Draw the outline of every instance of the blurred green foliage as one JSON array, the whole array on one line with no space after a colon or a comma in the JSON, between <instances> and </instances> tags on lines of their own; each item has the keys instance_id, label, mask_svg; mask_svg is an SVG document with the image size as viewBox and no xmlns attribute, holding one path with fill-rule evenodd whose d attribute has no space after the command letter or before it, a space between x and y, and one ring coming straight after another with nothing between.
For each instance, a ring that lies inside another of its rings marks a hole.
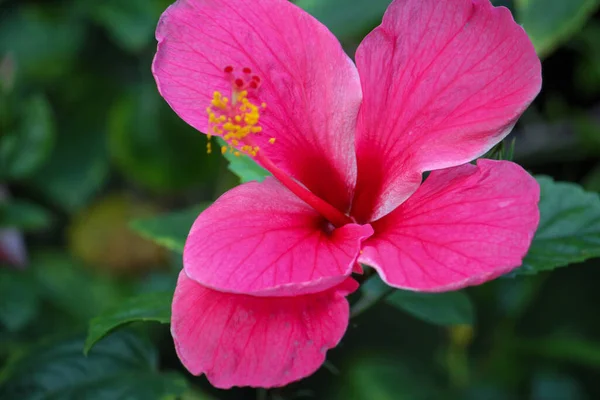
<instances>
[{"instance_id":1,"label":"blurred green foliage","mask_svg":"<svg viewBox=\"0 0 600 400\"><path fill-rule=\"evenodd\" d=\"M597 193L586 193L580 186L570 183L555 182L549 177L539 177L538 181L541 187L540 214L540 222L536 236L522 267L516 272L521 273L536 273L543 270L548 270L578 262L594 257L600 257L600 204Z\"/></svg>"},{"instance_id":2,"label":"blurred green foliage","mask_svg":"<svg viewBox=\"0 0 600 400\"><path fill-rule=\"evenodd\" d=\"M25 270L0 265L0 399L265 399L275 400L310 399L600 399L597 371L600 366L600 322L597 317L598 291L600 244L600 95L600 17L597 0L498 0L493 3L508 6L529 34L544 64L544 90L513 132L514 148L497 149L494 157L513 158L537 175L542 187L541 226L524 266L508 277L464 291L432 296L392 290L373 277L352 297L353 317L343 344L328 354L328 363L312 377L284 388L258 392L252 389L214 390L204 379L190 376L178 361L166 326L142 321L168 322L169 303L179 269L185 237L198 213L224 191L241 182L264 179L266 172L244 157L206 153L206 138L177 118L157 92L149 68L155 51L154 28L170 0L87 1L67 0L0 0L0 252L18 249L17 237L25 240L28 256ZM351 56L366 33L377 24L390 0L296 0L297 4L319 18L338 36ZM130 239L136 234L169 250L167 256L148 241ZM102 249L98 255L85 249ZM555 268L581 262L572 268ZM84 343L90 354L83 356Z\"/></svg>"},{"instance_id":3,"label":"blurred green foliage","mask_svg":"<svg viewBox=\"0 0 600 400\"><path fill-rule=\"evenodd\" d=\"M186 238L194 220L206 206L196 206L187 209L156 216L152 218L136 219L131 222L131 228L142 236L154 241L163 246L173 251L182 254Z\"/></svg>"},{"instance_id":4,"label":"blurred green foliage","mask_svg":"<svg viewBox=\"0 0 600 400\"><path fill-rule=\"evenodd\" d=\"M577 32L590 16L597 8L600 3L596 0L551 1L537 0L515 0L515 7L517 17L527 32L540 56L546 56L558 46Z\"/></svg>"},{"instance_id":5,"label":"blurred green foliage","mask_svg":"<svg viewBox=\"0 0 600 400\"><path fill-rule=\"evenodd\" d=\"M171 314L170 303L173 296L173 291L166 291L164 292L156 292L142 293L138 295L124 300L115 308L109 309L90 321L90 328L85 342L84 353L88 354L91 348L102 338L115 329L131 322L148 321L163 323L169 323Z\"/></svg>"},{"instance_id":6,"label":"blurred green foliage","mask_svg":"<svg viewBox=\"0 0 600 400\"><path fill-rule=\"evenodd\" d=\"M187 383L181 374L158 372L157 352L152 344L131 333L121 331L99 344L86 358L81 351L83 340L79 337L70 337L62 340L42 342L9 360L0 379L5 383L0 390L0 398L85 399L95 400L135 398L153 400L159 400L178 397L186 391Z\"/></svg>"},{"instance_id":7,"label":"blurred green foliage","mask_svg":"<svg viewBox=\"0 0 600 400\"><path fill-rule=\"evenodd\" d=\"M0 152L0 179L4 180L13 179L22 179L35 172L49 155L54 144L55 130L49 104L43 96L35 95L19 105L20 109L16 111L16 127L7 126L1 143Z\"/></svg>"}]
</instances>

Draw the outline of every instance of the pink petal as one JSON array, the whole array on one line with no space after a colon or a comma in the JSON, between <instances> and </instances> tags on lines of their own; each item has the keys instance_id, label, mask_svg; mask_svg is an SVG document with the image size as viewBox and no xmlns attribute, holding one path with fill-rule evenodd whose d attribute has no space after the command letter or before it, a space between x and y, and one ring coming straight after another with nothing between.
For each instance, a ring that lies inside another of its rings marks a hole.
<instances>
[{"instance_id":1,"label":"pink petal","mask_svg":"<svg viewBox=\"0 0 600 400\"><path fill-rule=\"evenodd\" d=\"M262 183L252 182L236 187L225 194L199 216L192 227L185 246L183 259L185 271L190 278L208 287L225 292L249 294L260 296L286 296L318 292L337 285L350 275L358 256L362 240L372 234L373 230L369 225L350 224L332 231L327 228L327 221L273 178L269 178Z\"/></svg>"},{"instance_id":2,"label":"pink petal","mask_svg":"<svg viewBox=\"0 0 600 400\"><path fill-rule=\"evenodd\" d=\"M280 167L303 183L313 192L341 210L346 210L349 206L356 177L356 163L354 149L356 119L362 95L357 71L337 40L321 23L288 1L280 0L180 0L166 10L159 23L156 35L159 43L153 66L153 70L160 92L181 118L200 131L207 132L208 119L206 111L215 90L227 95L231 92L231 84L223 72L225 67L232 66L237 72L248 66L263 81L254 100L256 104L266 103L267 107L261 114L260 123L265 130L253 137L263 153ZM277 139L273 145L268 142L271 137Z\"/></svg>"},{"instance_id":3,"label":"pink petal","mask_svg":"<svg viewBox=\"0 0 600 400\"><path fill-rule=\"evenodd\" d=\"M315 372L325 360L326 351L339 343L347 327L349 316L349 305L344 296L359 287L350 277L339 287L324 292L296 297L272 298L223 293L206 288L190 279L182 272L179 278L173 301L171 330L178 356L187 369L194 375L205 374L212 385L224 389L234 386L277 387L305 377Z\"/></svg>"},{"instance_id":4,"label":"pink petal","mask_svg":"<svg viewBox=\"0 0 600 400\"><path fill-rule=\"evenodd\" d=\"M515 23L509 11L504 7L495 8L486 0L395 0L385 14L382 25L367 36L357 51L356 57L364 94L364 102L359 115L357 144L358 168L357 192L352 213L360 222L374 220L390 212L415 191L421 179L422 172L460 165L481 156L508 134L520 115L540 91L541 84L541 66L533 47L524 30Z\"/></svg>"},{"instance_id":5,"label":"pink petal","mask_svg":"<svg viewBox=\"0 0 600 400\"><path fill-rule=\"evenodd\" d=\"M482 160L478 161L477 166L470 164L433 172L413 195L395 211L372 224L376 234L366 241L359 261L374 267L388 284L395 287L420 291L446 291L483 283L508 272L520 265L530 245L539 221L539 185L529 174L516 164L504 161Z\"/></svg>"}]
</instances>

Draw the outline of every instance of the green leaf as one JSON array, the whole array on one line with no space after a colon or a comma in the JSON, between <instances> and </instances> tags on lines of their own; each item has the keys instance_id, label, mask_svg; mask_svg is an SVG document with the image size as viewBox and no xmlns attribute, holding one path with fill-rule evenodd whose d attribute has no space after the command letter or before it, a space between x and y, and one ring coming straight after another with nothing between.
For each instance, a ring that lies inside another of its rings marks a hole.
<instances>
[{"instance_id":1,"label":"green leaf","mask_svg":"<svg viewBox=\"0 0 600 400\"><path fill-rule=\"evenodd\" d=\"M109 310L94 318L90 321L88 333L84 349L86 355L96 343L112 331L126 324L133 322L140 321L164 323L169 323L171 314L171 304L173 296L173 291L159 292L144 293L130 298L123 301L116 307Z\"/></svg>"},{"instance_id":2,"label":"green leaf","mask_svg":"<svg viewBox=\"0 0 600 400\"><path fill-rule=\"evenodd\" d=\"M345 0L298 0L295 4L308 12L328 27L339 39L343 41L354 38L360 38L370 30L381 22L381 19L390 2L389 0L355 0L351 1Z\"/></svg>"},{"instance_id":3,"label":"green leaf","mask_svg":"<svg viewBox=\"0 0 600 400\"><path fill-rule=\"evenodd\" d=\"M153 241L171 250L182 253L188 233L193 223L198 216L208 205L202 205L190 209L172 212L154 217L136 220L132 221L130 227L143 237Z\"/></svg>"},{"instance_id":4,"label":"green leaf","mask_svg":"<svg viewBox=\"0 0 600 400\"><path fill-rule=\"evenodd\" d=\"M50 105L42 95L35 95L22 104L18 126L12 131L0 136L0 179L19 179L30 175L36 171L48 157L53 147L55 131L54 123Z\"/></svg>"},{"instance_id":5,"label":"green leaf","mask_svg":"<svg viewBox=\"0 0 600 400\"><path fill-rule=\"evenodd\" d=\"M245 155L236 156L232 153L228 151L223 156L229 161L228 169L233 173L240 178L240 183L245 183L251 181L255 181L262 182L270 173L253 161L249 156ZM226 145L225 141L220 138L216 138L216 139L220 147Z\"/></svg>"},{"instance_id":6,"label":"green leaf","mask_svg":"<svg viewBox=\"0 0 600 400\"><path fill-rule=\"evenodd\" d=\"M467 295L462 292L428 293L424 293L401 290L396 290L390 296L386 297L386 302L416 317L428 322L439 325L473 324L474 318L474 310L471 302Z\"/></svg>"},{"instance_id":7,"label":"green leaf","mask_svg":"<svg viewBox=\"0 0 600 400\"><path fill-rule=\"evenodd\" d=\"M20 200L10 200L9 202L0 204L0 228L11 227L26 231L31 231L40 230L48 227L52 220L51 214L45 209L31 202Z\"/></svg>"},{"instance_id":8,"label":"green leaf","mask_svg":"<svg viewBox=\"0 0 600 400\"><path fill-rule=\"evenodd\" d=\"M543 57L548 55L575 33L579 31L587 20L595 11L599 4L598 0L516 0L515 4L517 19L523 26L530 37L539 55Z\"/></svg>"},{"instance_id":9,"label":"green leaf","mask_svg":"<svg viewBox=\"0 0 600 400\"><path fill-rule=\"evenodd\" d=\"M548 177L541 176L537 178L541 188L540 213L540 223L531 246L522 266L514 272L518 274L531 274L564 266L591 258L600 256L600 198L598 194L584 191L579 185L573 183L557 182Z\"/></svg>"},{"instance_id":10,"label":"green leaf","mask_svg":"<svg viewBox=\"0 0 600 400\"><path fill-rule=\"evenodd\" d=\"M157 371L157 355L155 349L129 332L123 331L113 335L97 345L87 358L82 354L83 338L75 337L56 342L43 343L32 348L24 354L10 361L1 375L0 398L26 400L75 400L79 399L94 400L160 400L181 396L187 388L186 380L177 373L162 373Z\"/></svg>"},{"instance_id":11,"label":"green leaf","mask_svg":"<svg viewBox=\"0 0 600 400\"><path fill-rule=\"evenodd\" d=\"M109 136L110 152L120 170L130 179L150 189L161 192L185 189L211 180L212 176L206 172L214 169L213 165L219 158L207 156L205 137L182 121L168 106L160 96L154 85L147 84L136 88L116 102L109 115Z\"/></svg>"}]
</instances>

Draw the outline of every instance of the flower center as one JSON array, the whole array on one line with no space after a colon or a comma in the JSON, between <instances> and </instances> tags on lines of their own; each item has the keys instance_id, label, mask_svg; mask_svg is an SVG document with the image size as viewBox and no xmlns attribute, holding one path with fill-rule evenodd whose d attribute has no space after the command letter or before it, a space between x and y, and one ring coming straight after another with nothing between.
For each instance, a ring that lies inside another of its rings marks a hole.
<instances>
[{"instance_id":1,"label":"flower center","mask_svg":"<svg viewBox=\"0 0 600 400\"><path fill-rule=\"evenodd\" d=\"M257 105L248 98L250 94L256 95L261 85L261 77L252 74L252 70L247 67L243 68L240 74L235 74L233 66L226 66L224 70L225 75L232 85L231 96L227 97L218 91L214 92L213 97L207 111L209 122L209 130L208 134L209 140L208 150L210 153L210 136L215 135L221 137L228 144L220 148L224 155L228 150L237 156L244 154L256 156L259 150L250 137L263 131L260 125L260 110L266 108L266 104ZM270 144L274 142L274 138L269 140Z\"/></svg>"},{"instance_id":2,"label":"flower center","mask_svg":"<svg viewBox=\"0 0 600 400\"><path fill-rule=\"evenodd\" d=\"M252 136L263 134L260 124L261 111L266 108L265 102L259 105L250 99L257 99L261 83L261 77L252 74L252 70L248 67L242 68L241 73L236 75L233 66L226 66L223 71L232 88L230 97L226 97L219 91L214 92L211 102L207 109L209 124L209 131L207 135L209 139L208 152L210 153L210 139L212 135L221 137L227 144L221 147L221 151L224 155L228 151L237 156L244 154L252 157L293 193L318 212L335 227L340 227L353 222L353 220L311 192L292 178L271 161L260 149L255 143ZM267 143L274 144L276 138L270 138Z\"/></svg>"}]
</instances>

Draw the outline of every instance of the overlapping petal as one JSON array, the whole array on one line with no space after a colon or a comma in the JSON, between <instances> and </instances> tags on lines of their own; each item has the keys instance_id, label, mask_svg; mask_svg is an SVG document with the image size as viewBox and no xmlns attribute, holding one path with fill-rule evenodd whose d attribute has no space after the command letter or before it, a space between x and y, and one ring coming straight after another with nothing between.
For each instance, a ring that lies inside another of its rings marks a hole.
<instances>
[{"instance_id":1,"label":"overlapping petal","mask_svg":"<svg viewBox=\"0 0 600 400\"><path fill-rule=\"evenodd\" d=\"M359 254L362 240L371 235L373 231L369 225L350 224L333 230L324 218L295 196L275 179L267 178L263 183L251 182L234 188L221 197L198 217L191 229L184 250L184 268L189 277L208 287L225 292L251 294L259 296L279 296L298 295L321 291L340 284L351 272Z\"/></svg>"},{"instance_id":2,"label":"overlapping petal","mask_svg":"<svg viewBox=\"0 0 600 400\"><path fill-rule=\"evenodd\" d=\"M204 374L213 385L220 388L229 388L233 386L278 387L310 375L324 362L327 350L337 345L346 330L349 316L349 305L344 296L358 288L356 282L349 278L338 287L320 293L294 297L266 298L224 293L208 289L190 279L182 272L179 278L173 302L171 329L179 357L188 370L195 375Z\"/></svg>"},{"instance_id":3,"label":"overlapping petal","mask_svg":"<svg viewBox=\"0 0 600 400\"><path fill-rule=\"evenodd\" d=\"M375 234L366 241L359 261L374 267L388 284L395 287L420 291L442 291L458 289L466 286L479 284L497 277L520 265L528 249L539 221L539 185L529 174L516 164L504 161L482 160L476 166L471 164L432 172L415 194L392 213L373 223Z\"/></svg>"},{"instance_id":4,"label":"overlapping petal","mask_svg":"<svg viewBox=\"0 0 600 400\"><path fill-rule=\"evenodd\" d=\"M206 110L215 91L230 93L231 85L223 73L224 67L233 66L237 72L248 66L263 81L256 96L257 103L265 102L267 106L259 119L265 131L254 138L263 153L281 168L305 184L312 191L343 211L349 206L356 177L356 163L354 149L356 118L361 99L360 83L355 66L345 54L336 38L321 23L288 1L278 0L179 0L162 15L156 34L159 44L153 67L153 71L161 94L182 119L205 133L208 127ZM277 139L273 145L267 141L271 138Z\"/></svg>"},{"instance_id":5,"label":"overlapping petal","mask_svg":"<svg viewBox=\"0 0 600 400\"><path fill-rule=\"evenodd\" d=\"M357 192L353 206L353 214L360 222L374 220L390 212L415 191L421 181L421 172L459 165L480 156L507 135L520 115L539 92L541 84L540 62L524 30L516 24L507 8L494 8L488 0L395 0L386 12L382 24L366 37L357 51L356 59L361 78L364 100L359 116L357 144L358 170Z\"/></svg>"}]
</instances>

